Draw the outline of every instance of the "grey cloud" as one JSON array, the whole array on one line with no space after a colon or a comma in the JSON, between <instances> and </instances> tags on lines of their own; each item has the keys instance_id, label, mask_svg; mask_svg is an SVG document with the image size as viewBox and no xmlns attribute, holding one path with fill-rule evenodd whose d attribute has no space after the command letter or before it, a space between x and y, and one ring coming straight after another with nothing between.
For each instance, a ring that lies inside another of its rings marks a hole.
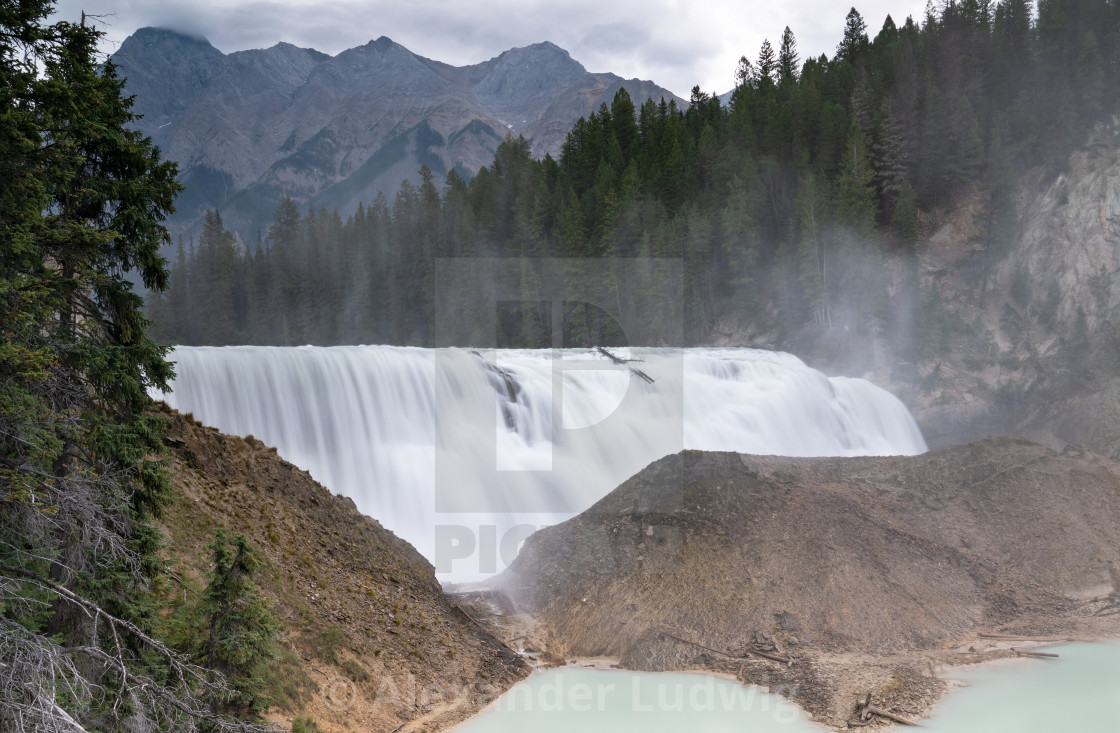
<instances>
[{"instance_id":1,"label":"grey cloud","mask_svg":"<svg viewBox=\"0 0 1120 733\"><path fill-rule=\"evenodd\" d=\"M831 0L722 0L709 2L666 0L494 0L482 3L446 2L442 0L331 0L258 0L236 4L220 0L57 0L58 15L73 19L84 9L90 14L113 13L104 20L109 36L105 49L109 52L140 26L159 25L206 37L223 52L271 46L284 41L334 54L384 34L421 55L456 65L482 62L509 48L549 40L566 49L590 71L610 71L627 78L650 79L685 97L695 83L707 91L726 91L732 85L735 62L741 54L754 58L764 37L776 43L786 24L797 34L801 58L834 53L850 3ZM908 13L921 17L926 0L862 0L857 4L874 36L888 11L900 25Z\"/></svg>"}]
</instances>

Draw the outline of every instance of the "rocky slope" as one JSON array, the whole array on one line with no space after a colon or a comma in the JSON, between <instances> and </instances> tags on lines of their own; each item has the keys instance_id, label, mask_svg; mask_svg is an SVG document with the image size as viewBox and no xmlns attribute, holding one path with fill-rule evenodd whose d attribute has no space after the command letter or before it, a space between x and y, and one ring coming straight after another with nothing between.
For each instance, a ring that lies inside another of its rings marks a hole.
<instances>
[{"instance_id":1,"label":"rocky slope","mask_svg":"<svg viewBox=\"0 0 1120 733\"><path fill-rule=\"evenodd\" d=\"M415 180L423 163L439 177L456 168L467 178L492 161L495 149L507 133L526 136L536 156L556 155L573 122L609 102L623 85L638 104L648 98L675 99L674 95L650 82L590 72L551 42L512 49L488 61L463 68L420 57L385 37L332 56L286 44L224 55L204 40L161 29L143 28L129 37L113 57L140 114L139 128L159 145L167 158L179 162L186 193L177 200L178 215L171 223L176 232L192 227L206 208L220 208L228 226L249 238L270 221L277 202L284 196L347 214L382 191L391 196L404 178Z\"/></svg>"},{"instance_id":2,"label":"rocky slope","mask_svg":"<svg viewBox=\"0 0 1120 733\"><path fill-rule=\"evenodd\" d=\"M268 694L275 704L268 717L288 727L295 717L312 718L322 731L365 730L438 730L473 714L495 696L529 672L522 659L482 629L442 593L431 566L414 548L357 510L351 500L332 494L257 440L230 437L169 411L169 467L179 499L163 517L172 568L180 582L169 589L185 598L205 585L209 545L217 528L245 535L265 563L255 579L281 622L281 655L268 674Z\"/></svg>"},{"instance_id":3,"label":"rocky slope","mask_svg":"<svg viewBox=\"0 0 1120 733\"><path fill-rule=\"evenodd\" d=\"M785 691L822 722L842 726L856 698L869 691L909 715L919 715L941 694L940 681L930 676L931 665L963 663L1006 653L978 635L985 632L1049 636L1117 634L1120 625L1110 612L1120 605L1120 464L1093 454L1057 453L1023 439L997 438L915 457L797 459L689 451L655 462L578 517L533 535L499 583L514 603L542 626L536 640L556 656L609 656L634 669L726 668L747 682L791 686ZM795 661L791 667L761 656L744 658L750 648Z\"/></svg>"}]
</instances>

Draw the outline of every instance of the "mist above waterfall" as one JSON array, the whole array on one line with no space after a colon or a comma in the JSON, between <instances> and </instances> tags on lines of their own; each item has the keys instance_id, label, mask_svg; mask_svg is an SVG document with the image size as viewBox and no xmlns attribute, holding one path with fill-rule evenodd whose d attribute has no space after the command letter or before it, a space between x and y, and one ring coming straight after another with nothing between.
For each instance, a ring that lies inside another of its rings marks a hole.
<instances>
[{"instance_id":1,"label":"mist above waterfall","mask_svg":"<svg viewBox=\"0 0 1120 733\"><path fill-rule=\"evenodd\" d=\"M650 462L685 448L794 456L836 456L918 454L927 448L906 408L893 396L863 379L828 378L787 354L746 349L634 349L622 352L643 360L640 368L654 380L651 384L585 350L563 350L555 362L551 350L480 352L377 346L283 348L249 347L180 347L173 352L178 374L167 402L226 432L257 437L331 489L353 499L359 509L409 541L435 563L443 581L483 577L501 569L530 530L582 511Z\"/></svg>"}]
</instances>

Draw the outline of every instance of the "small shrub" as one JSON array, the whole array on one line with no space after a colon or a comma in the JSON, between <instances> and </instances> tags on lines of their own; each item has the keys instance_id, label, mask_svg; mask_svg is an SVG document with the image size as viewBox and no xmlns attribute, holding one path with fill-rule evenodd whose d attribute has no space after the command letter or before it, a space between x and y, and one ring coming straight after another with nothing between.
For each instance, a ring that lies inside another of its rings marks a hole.
<instances>
[{"instance_id":1,"label":"small shrub","mask_svg":"<svg viewBox=\"0 0 1120 733\"><path fill-rule=\"evenodd\" d=\"M1022 319L1018 312L1009 304L1005 304L1000 319L1000 328L1008 337L1014 343L1018 343L1023 335Z\"/></svg>"},{"instance_id":2,"label":"small shrub","mask_svg":"<svg viewBox=\"0 0 1120 733\"><path fill-rule=\"evenodd\" d=\"M1050 284L1045 298L1038 310L1039 320L1044 324L1049 326L1053 325L1061 298L1061 292L1057 282L1052 280Z\"/></svg>"},{"instance_id":3,"label":"small shrub","mask_svg":"<svg viewBox=\"0 0 1120 733\"><path fill-rule=\"evenodd\" d=\"M316 685L301 665L298 655L285 648L281 648L277 657L262 676L268 701L275 707L290 712L300 709L311 700ZM317 728L310 728L306 730L317 730Z\"/></svg>"},{"instance_id":4,"label":"small shrub","mask_svg":"<svg viewBox=\"0 0 1120 733\"><path fill-rule=\"evenodd\" d=\"M291 733L320 733L321 730L317 724L313 719L304 717L298 717L293 721Z\"/></svg>"},{"instance_id":5,"label":"small shrub","mask_svg":"<svg viewBox=\"0 0 1120 733\"><path fill-rule=\"evenodd\" d=\"M358 683L369 681L370 676L367 670L356 661L352 659L345 659L340 666L343 671L353 682Z\"/></svg>"},{"instance_id":6,"label":"small shrub","mask_svg":"<svg viewBox=\"0 0 1120 733\"><path fill-rule=\"evenodd\" d=\"M921 380L919 388L921 392L929 394L935 389L941 377L941 361Z\"/></svg>"},{"instance_id":7,"label":"small shrub","mask_svg":"<svg viewBox=\"0 0 1120 733\"><path fill-rule=\"evenodd\" d=\"M331 664L339 665L338 651L342 646L345 638L341 630L336 627L330 627L321 633L317 639L317 654L320 659Z\"/></svg>"}]
</instances>

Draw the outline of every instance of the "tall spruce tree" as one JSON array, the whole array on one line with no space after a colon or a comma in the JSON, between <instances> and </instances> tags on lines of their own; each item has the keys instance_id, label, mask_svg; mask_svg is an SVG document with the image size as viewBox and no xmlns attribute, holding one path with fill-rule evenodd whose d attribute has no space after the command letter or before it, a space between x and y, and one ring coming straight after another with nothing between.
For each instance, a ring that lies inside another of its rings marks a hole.
<instances>
[{"instance_id":1,"label":"tall spruce tree","mask_svg":"<svg viewBox=\"0 0 1120 733\"><path fill-rule=\"evenodd\" d=\"M228 536L219 528L210 547L212 568L207 575L209 583L196 602L180 610L171 623L173 641L197 662L216 674L225 675L233 694L216 696L213 702L215 708L242 716L256 717L268 705L263 693L262 673L275 656L275 637L279 627L270 608L252 580L260 563L243 535Z\"/></svg>"},{"instance_id":2,"label":"tall spruce tree","mask_svg":"<svg viewBox=\"0 0 1120 733\"><path fill-rule=\"evenodd\" d=\"M757 66L759 83L764 86L772 86L776 80L776 75L777 63L772 45L768 39L765 39L760 49L759 57Z\"/></svg>"},{"instance_id":3,"label":"tall spruce tree","mask_svg":"<svg viewBox=\"0 0 1120 733\"><path fill-rule=\"evenodd\" d=\"M161 451L161 421L149 414L148 388L164 386L172 373L163 348L148 338L141 300L125 276L131 273L152 290L165 289L169 278L158 249L170 240L162 224L179 189L174 164L163 162L150 141L128 127L134 118L112 63L100 63L96 49L100 33L85 23L47 23L48 1L0 0L0 207L0 454L0 731L194 730L203 719L218 729L242 727L217 716L195 696L194 681L215 690L225 686L183 660L153 636L155 610L151 590L161 575L160 536L150 523L169 499L169 484L160 462L148 459Z\"/></svg>"},{"instance_id":4,"label":"tall spruce tree","mask_svg":"<svg viewBox=\"0 0 1120 733\"><path fill-rule=\"evenodd\" d=\"M866 24L863 18L856 8L852 7L846 17L842 40L838 46L836 56L837 60L843 60L853 63L858 55L868 46L869 40L866 31Z\"/></svg>"},{"instance_id":5,"label":"tall spruce tree","mask_svg":"<svg viewBox=\"0 0 1120 733\"><path fill-rule=\"evenodd\" d=\"M790 28L786 26L783 32L781 39L777 64L778 84L783 85L792 84L797 81L799 69L799 58L797 52L796 38Z\"/></svg>"}]
</instances>

